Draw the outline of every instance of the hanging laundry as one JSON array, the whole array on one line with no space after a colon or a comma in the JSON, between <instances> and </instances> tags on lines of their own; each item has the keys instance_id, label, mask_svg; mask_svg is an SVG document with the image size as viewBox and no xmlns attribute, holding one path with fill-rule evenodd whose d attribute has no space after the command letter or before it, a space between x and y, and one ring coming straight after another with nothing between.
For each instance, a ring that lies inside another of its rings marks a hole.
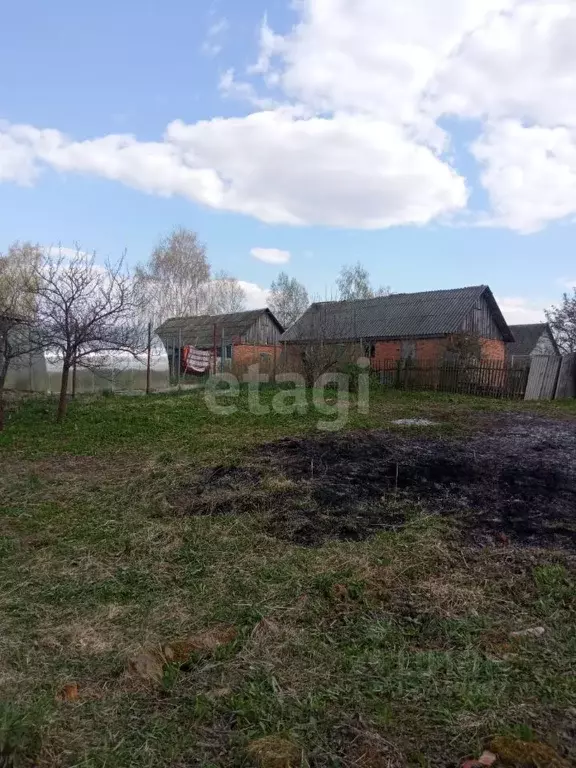
<instances>
[{"instance_id":1,"label":"hanging laundry","mask_svg":"<svg viewBox=\"0 0 576 768\"><path fill-rule=\"evenodd\" d=\"M185 346L182 351L182 365L183 373L196 374L202 374L210 371L212 363L213 355L211 351L198 349L192 346Z\"/></svg>"}]
</instances>

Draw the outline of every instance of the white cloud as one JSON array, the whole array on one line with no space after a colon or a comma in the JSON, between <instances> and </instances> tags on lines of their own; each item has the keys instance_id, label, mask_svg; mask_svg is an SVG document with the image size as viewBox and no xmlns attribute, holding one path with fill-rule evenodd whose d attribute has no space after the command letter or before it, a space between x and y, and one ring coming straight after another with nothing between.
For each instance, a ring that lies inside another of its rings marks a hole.
<instances>
[{"instance_id":1,"label":"white cloud","mask_svg":"<svg viewBox=\"0 0 576 768\"><path fill-rule=\"evenodd\" d=\"M229 23L227 19L223 17L211 25L208 30L208 36L213 37L217 36L225 32L229 29Z\"/></svg>"},{"instance_id":2,"label":"white cloud","mask_svg":"<svg viewBox=\"0 0 576 768\"><path fill-rule=\"evenodd\" d=\"M144 142L131 135L109 135L79 142L56 131L10 125L0 126L0 181L33 184L43 167L102 176L152 194L181 196L213 208L247 214L268 223L332 226L369 229L426 223L464 211L467 201L466 182L448 162L453 121L439 121L447 116L478 121L478 137L471 148L482 169L481 182L489 194L492 208L482 220L527 233L576 214L576 4L575 0L407 0L394 3L381 0L297 0L298 22L284 35L277 34L264 18L255 62L242 77L232 68L221 74L219 92L251 102L254 113L235 118L217 118L188 125L178 120L170 124L161 140ZM215 54L227 32L228 22L220 18L207 30L207 53Z\"/></svg>"},{"instance_id":3,"label":"white cloud","mask_svg":"<svg viewBox=\"0 0 576 768\"><path fill-rule=\"evenodd\" d=\"M496 297L499 306L508 324L512 325L536 323L545 321L545 316L543 308L543 304L538 304L538 302L521 297Z\"/></svg>"},{"instance_id":4,"label":"white cloud","mask_svg":"<svg viewBox=\"0 0 576 768\"><path fill-rule=\"evenodd\" d=\"M35 159L34 152L32 148L22 143L16 138L7 133L3 133L3 123L0 122L0 182L7 182L12 181L24 186L33 184L38 174L38 170L35 164Z\"/></svg>"},{"instance_id":5,"label":"white cloud","mask_svg":"<svg viewBox=\"0 0 576 768\"><path fill-rule=\"evenodd\" d=\"M34 156L38 167L45 165L58 171L88 173L118 181L142 191L165 196L180 195L211 207L248 214L268 223L317 224L373 229L398 224L425 224L438 215L464 207L467 196L464 180L425 147L409 141L397 127L366 117L336 116L332 118L297 119L290 109L254 113L244 118L216 119L189 125L177 120L168 126L162 142L140 142L132 135L113 135L77 142L54 130L39 130L30 126L8 126L3 130Z\"/></svg>"},{"instance_id":6,"label":"white cloud","mask_svg":"<svg viewBox=\"0 0 576 768\"><path fill-rule=\"evenodd\" d=\"M509 12L493 15L463 40L458 52L445 63L436 80L434 88L437 112L477 118L488 116L493 120L503 118L515 118L537 123L543 126L576 125L576 5L572 0L515 0Z\"/></svg>"},{"instance_id":7,"label":"white cloud","mask_svg":"<svg viewBox=\"0 0 576 768\"><path fill-rule=\"evenodd\" d=\"M286 93L315 110L358 112L382 117L395 123L413 124L421 121L420 101L439 67L469 33L485 21L491 12L508 8L511 0L421 0L404 0L400 2L385 2L378 0L305 0L300 3L301 20L287 36L275 36L265 23L262 28L259 69L270 72L270 59L275 56L278 80Z\"/></svg>"},{"instance_id":8,"label":"white cloud","mask_svg":"<svg viewBox=\"0 0 576 768\"><path fill-rule=\"evenodd\" d=\"M496 224L510 227L520 232L529 233L541 229L548 221L576 215L576 131L565 127L547 128L535 126L525 127L517 121L508 120L488 127L483 135L472 147L473 153L483 166L482 181L490 196Z\"/></svg>"},{"instance_id":9,"label":"white cloud","mask_svg":"<svg viewBox=\"0 0 576 768\"><path fill-rule=\"evenodd\" d=\"M274 248L264 248L256 247L251 249L251 255L256 259L263 262L271 264L285 264L290 261L291 255L289 251L282 250Z\"/></svg>"},{"instance_id":10,"label":"white cloud","mask_svg":"<svg viewBox=\"0 0 576 768\"><path fill-rule=\"evenodd\" d=\"M247 309L258 309L267 307L268 291L255 283L239 280L239 284L243 289L246 295L246 305Z\"/></svg>"},{"instance_id":11,"label":"white cloud","mask_svg":"<svg viewBox=\"0 0 576 768\"><path fill-rule=\"evenodd\" d=\"M270 64L272 56L284 51L284 38L275 34L268 24L267 14L265 15L260 29L259 54L258 61L247 69L249 74L267 74L270 69Z\"/></svg>"},{"instance_id":12,"label":"white cloud","mask_svg":"<svg viewBox=\"0 0 576 768\"><path fill-rule=\"evenodd\" d=\"M63 260L70 260L77 256L86 258L90 258L92 254L75 247L51 246L45 246L41 248L46 255L55 259L61 256Z\"/></svg>"},{"instance_id":13,"label":"white cloud","mask_svg":"<svg viewBox=\"0 0 576 768\"><path fill-rule=\"evenodd\" d=\"M537 231L550 222L576 214L576 3L572 0L516 0L508 13L495 15L463 40L457 54L447 61L436 79L431 100L436 115L447 114L484 121L479 139L473 146L473 153L483 166L482 183L490 195L494 223L525 233Z\"/></svg>"},{"instance_id":14,"label":"white cloud","mask_svg":"<svg viewBox=\"0 0 576 768\"><path fill-rule=\"evenodd\" d=\"M564 289L570 292L576 289L576 277L570 278L563 277L558 279L558 284Z\"/></svg>"},{"instance_id":15,"label":"white cloud","mask_svg":"<svg viewBox=\"0 0 576 768\"><path fill-rule=\"evenodd\" d=\"M230 68L221 75L218 86L220 93L227 98L233 98L247 102L260 109L275 109L280 106L277 101L271 98L259 96L256 89L251 83L243 81L237 79L234 68Z\"/></svg>"},{"instance_id":16,"label":"white cloud","mask_svg":"<svg viewBox=\"0 0 576 768\"><path fill-rule=\"evenodd\" d=\"M229 21L225 18L221 18L213 23L208 29L206 36L201 49L204 54L210 57L216 57L222 50L222 42L225 34L229 28Z\"/></svg>"}]
</instances>

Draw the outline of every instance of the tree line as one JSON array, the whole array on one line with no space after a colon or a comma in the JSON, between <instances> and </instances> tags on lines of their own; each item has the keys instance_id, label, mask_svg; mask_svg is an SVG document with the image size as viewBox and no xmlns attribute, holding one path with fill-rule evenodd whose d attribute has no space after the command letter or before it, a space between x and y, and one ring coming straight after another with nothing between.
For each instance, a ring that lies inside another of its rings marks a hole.
<instances>
[{"instance_id":1,"label":"tree line","mask_svg":"<svg viewBox=\"0 0 576 768\"><path fill-rule=\"evenodd\" d=\"M62 367L57 419L62 421L66 412L70 379L74 390L77 367L98 369L104 366L112 353L122 353L139 357L147 348L147 327L150 320L157 326L169 317L222 314L242 311L246 306L246 294L239 280L225 272L213 272L205 246L194 231L179 227L158 242L147 262L130 271L124 258L99 264L94 253L86 254L79 247L72 253L63 249L44 249L29 243L13 243L0 258L0 430L4 424L4 388L10 366L20 358L42 352ZM286 329L306 311L312 300L304 284L282 272L271 285L268 294L268 305ZM389 294L389 287L372 287L369 272L359 263L343 267L337 279L334 300L368 299ZM564 294L561 304L546 311L546 317L563 352L576 352L576 287L572 295Z\"/></svg>"},{"instance_id":2,"label":"tree line","mask_svg":"<svg viewBox=\"0 0 576 768\"><path fill-rule=\"evenodd\" d=\"M246 294L239 280L225 272L213 272L208 259L206 246L192 230L177 228L159 241L145 264L140 264L131 272L124 258L99 264L94 253L88 254L79 249L43 248L28 242L14 242L0 258L0 430L4 425L4 390L10 366L34 354L44 353L51 362L62 367L56 420L61 421L66 413L70 384L74 395L78 367L99 370L109 365L111 355L121 353L138 357L144 353L148 344L147 324L158 325L171 316L212 315L242 311L246 306ZM282 272L270 287L268 304L284 326L288 327L300 317L310 304L309 294L302 283ZM338 280L339 297L343 299L362 298L380 294L371 288L368 274L361 264L343 268Z\"/></svg>"}]
</instances>

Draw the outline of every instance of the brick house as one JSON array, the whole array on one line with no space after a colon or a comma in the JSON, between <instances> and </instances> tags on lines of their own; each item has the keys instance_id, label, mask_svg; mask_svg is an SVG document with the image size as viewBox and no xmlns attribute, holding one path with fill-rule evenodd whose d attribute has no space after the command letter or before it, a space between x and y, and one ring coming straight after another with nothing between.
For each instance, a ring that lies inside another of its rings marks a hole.
<instances>
[{"instance_id":1,"label":"brick house","mask_svg":"<svg viewBox=\"0 0 576 768\"><path fill-rule=\"evenodd\" d=\"M155 330L165 346L172 376L178 373L204 373L216 363L216 370L229 369L234 366L244 366L269 360L280 351L279 340L284 328L271 311L267 308L219 315L170 318ZM198 361L194 368L187 363L191 360Z\"/></svg>"},{"instance_id":2,"label":"brick house","mask_svg":"<svg viewBox=\"0 0 576 768\"><path fill-rule=\"evenodd\" d=\"M365 300L314 303L301 318L282 335L281 341L295 346L321 342L329 344L360 343L365 353L374 362L409 359L430 361L445 360L456 354L464 339L475 344L481 358L496 361L505 361L506 347L514 338L489 287L482 286L414 293L397 294Z\"/></svg>"}]
</instances>

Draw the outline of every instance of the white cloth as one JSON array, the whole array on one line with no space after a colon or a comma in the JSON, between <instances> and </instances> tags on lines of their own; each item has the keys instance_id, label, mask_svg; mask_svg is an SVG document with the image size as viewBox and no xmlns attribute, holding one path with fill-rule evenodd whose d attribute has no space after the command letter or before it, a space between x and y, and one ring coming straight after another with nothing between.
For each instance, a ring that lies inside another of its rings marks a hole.
<instances>
[{"instance_id":1,"label":"white cloth","mask_svg":"<svg viewBox=\"0 0 576 768\"><path fill-rule=\"evenodd\" d=\"M185 373L193 373L197 374L204 373L210 370L212 359L212 352L207 350L201 350L191 346L185 346L183 352L183 365Z\"/></svg>"}]
</instances>

